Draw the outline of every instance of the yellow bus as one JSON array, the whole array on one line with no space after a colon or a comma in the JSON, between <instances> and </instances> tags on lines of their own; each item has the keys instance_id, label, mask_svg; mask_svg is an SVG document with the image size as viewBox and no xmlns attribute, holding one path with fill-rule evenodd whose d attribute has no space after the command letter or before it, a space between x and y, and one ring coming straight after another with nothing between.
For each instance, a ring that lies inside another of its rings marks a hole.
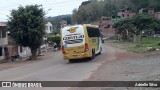
<instances>
[{"instance_id":1,"label":"yellow bus","mask_svg":"<svg viewBox=\"0 0 160 90\"><path fill-rule=\"evenodd\" d=\"M101 54L102 50L102 40L99 28L97 27L99 26L88 24L82 24L84 25L80 25L68 26L64 27L61 31L61 47L63 55L64 60L65 59L68 59L71 63L73 60L85 58L94 59L96 54Z\"/></svg>"}]
</instances>

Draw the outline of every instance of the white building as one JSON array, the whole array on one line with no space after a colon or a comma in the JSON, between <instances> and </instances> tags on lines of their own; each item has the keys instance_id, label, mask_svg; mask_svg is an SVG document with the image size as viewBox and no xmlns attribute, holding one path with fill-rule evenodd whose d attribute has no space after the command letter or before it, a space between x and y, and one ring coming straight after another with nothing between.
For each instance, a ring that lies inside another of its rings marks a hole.
<instances>
[{"instance_id":1,"label":"white building","mask_svg":"<svg viewBox=\"0 0 160 90\"><path fill-rule=\"evenodd\" d=\"M5 29L5 27L8 25L0 23L0 61L4 59L4 57L5 53L4 55L5 48L4 50L5 45L7 45L8 44L7 33Z\"/></svg>"},{"instance_id":2,"label":"white building","mask_svg":"<svg viewBox=\"0 0 160 90\"><path fill-rule=\"evenodd\" d=\"M48 24L45 25L45 30L46 34L50 34L53 33L53 26L51 22L50 21L46 23Z\"/></svg>"}]
</instances>

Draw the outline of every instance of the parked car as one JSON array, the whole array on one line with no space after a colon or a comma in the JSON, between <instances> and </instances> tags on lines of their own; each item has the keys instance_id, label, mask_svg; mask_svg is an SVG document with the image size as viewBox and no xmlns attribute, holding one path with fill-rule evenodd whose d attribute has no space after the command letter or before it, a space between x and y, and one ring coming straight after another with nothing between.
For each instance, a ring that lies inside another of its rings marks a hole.
<instances>
[{"instance_id":1,"label":"parked car","mask_svg":"<svg viewBox=\"0 0 160 90\"><path fill-rule=\"evenodd\" d=\"M148 35L143 35L140 37L148 37Z\"/></svg>"},{"instance_id":2,"label":"parked car","mask_svg":"<svg viewBox=\"0 0 160 90\"><path fill-rule=\"evenodd\" d=\"M160 37L160 34L155 34L154 37Z\"/></svg>"}]
</instances>

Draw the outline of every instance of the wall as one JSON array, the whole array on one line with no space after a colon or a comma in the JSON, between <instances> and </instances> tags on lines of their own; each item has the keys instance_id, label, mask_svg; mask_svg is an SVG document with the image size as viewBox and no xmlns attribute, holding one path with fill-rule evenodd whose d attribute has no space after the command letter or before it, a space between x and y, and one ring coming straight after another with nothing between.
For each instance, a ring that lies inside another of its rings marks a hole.
<instances>
[{"instance_id":1,"label":"wall","mask_svg":"<svg viewBox=\"0 0 160 90\"><path fill-rule=\"evenodd\" d=\"M18 52L21 57L27 57L31 56L31 50L27 47L22 47L22 53L20 50L20 45L18 48Z\"/></svg>"},{"instance_id":2,"label":"wall","mask_svg":"<svg viewBox=\"0 0 160 90\"><path fill-rule=\"evenodd\" d=\"M7 45L8 43L8 39L6 38L0 38L0 46Z\"/></svg>"},{"instance_id":3,"label":"wall","mask_svg":"<svg viewBox=\"0 0 160 90\"><path fill-rule=\"evenodd\" d=\"M160 12L156 12L155 15L156 17L160 19Z\"/></svg>"},{"instance_id":4,"label":"wall","mask_svg":"<svg viewBox=\"0 0 160 90\"><path fill-rule=\"evenodd\" d=\"M111 37L115 35L115 29L113 27L114 23L112 22L112 18L110 17L106 17L102 16L101 18L100 25L100 29L105 36L107 37Z\"/></svg>"}]
</instances>

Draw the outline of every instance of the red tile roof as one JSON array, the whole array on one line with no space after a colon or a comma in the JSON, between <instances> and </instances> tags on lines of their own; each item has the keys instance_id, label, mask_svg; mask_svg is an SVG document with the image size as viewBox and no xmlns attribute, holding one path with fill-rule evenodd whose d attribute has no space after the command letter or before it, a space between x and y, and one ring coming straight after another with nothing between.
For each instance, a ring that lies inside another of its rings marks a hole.
<instances>
[{"instance_id":1,"label":"red tile roof","mask_svg":"<svg viewBox=\"0 0 160 90\"><path fill-rule=\"evenodd\" d=\"M0 23L0 27L8 26L6 24Z\"/></svg>"}]
</instances>

